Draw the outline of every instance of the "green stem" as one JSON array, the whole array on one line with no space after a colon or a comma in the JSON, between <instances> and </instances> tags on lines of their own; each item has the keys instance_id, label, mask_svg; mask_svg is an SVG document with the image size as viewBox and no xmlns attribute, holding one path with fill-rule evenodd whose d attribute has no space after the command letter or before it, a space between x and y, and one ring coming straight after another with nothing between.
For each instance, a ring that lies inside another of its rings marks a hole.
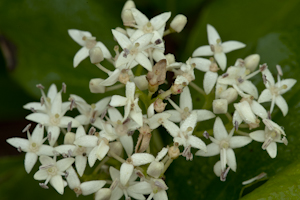
<instances>
[{"instance_id":1,"label":"green stem","mask_svg":"<svg viewBox=\"0 0 300 200\"><path fill-rule=\"evenodd\" d=\"M114 158L118 161L122 163L127 162L125 160L116 154L112 151L109 151L108 155Z\"/></svg>"},{"instance_id":2,"label":"green stem","mask_svg":"<svg viewBox=\"0 0 300 200\"><path fill-rule=\"evenodd\" d=\"M164 174L173 161L173 159L169 158L169 160L165 163L164 168L162 174Z\"/></svg>"},{"instance_id":3,"label":"green stem","mask_svg":"<svg viewBox=\"0 0 300 200\"><path fill-rule=\"evenodd\" d=\"M206 97L207 95L204 91L204 90L194 83L192 82L190 82L189 85L194 88L194 89L200 93L204 96Z\"/></svg>"},{"instance_id":4,"label":"green stem","mask_svg":"<svg viewBox=\"0 0 300 200\"><path fill-rule=\"evenodd\" d=\"M101 168L109 159L109 157L106 157L103 159L102 160L96 168L94 169L93 174L96 174Z\"/></svg>"}]
</instances>

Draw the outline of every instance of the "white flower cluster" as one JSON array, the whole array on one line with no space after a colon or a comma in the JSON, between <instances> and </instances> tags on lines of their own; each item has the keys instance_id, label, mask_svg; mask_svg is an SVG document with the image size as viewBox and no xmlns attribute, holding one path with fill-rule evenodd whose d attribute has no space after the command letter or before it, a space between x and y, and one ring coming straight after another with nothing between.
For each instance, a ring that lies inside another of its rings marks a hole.
<instances>
[{"instance_id":1,"label":"white flower cluster","mask_svg":"<svg viewBox=\"0 0 300 200\"><path fill-rule=\"evenodd\" d=\"M125 87L125 96L114 95L110 97L106 97L94 104L88 104L83 98L71 94L68 102L62 102L62 94L66 89L65 84L59 92L53 83L46 94L42 85L38 85L42 94L41 101L27 104L23 107L34 112L25 118L38 124L31 135L28 126L24 129L29 139L11 138L6 141L20 151L27 152L25 158L25 172L30 173L39 157L41 165L34 175L35 180L45 180L40 186L46 189L49 182L61 195L67 185L78 195L87 195L95 193L95 199L120 199L123 195L127 198L164 200L169 199L166 192L168 188L162 177L174 159L182 156L189 160L193 159L192 147L197 149L196 156L212 156L220 154L220 160L214 165L214 172L224 182L230 169L236 172L237 166L235 154L233 149L242 147L254 141L263 142L262 148L274 159L277 154L277 143L287 144L286 134L278 124L272 121L271 116L276 104L285 116L288 112L288 105L282 96L297 82L293 79L281 80L282 70L277 65L278 77L277 84L266 64L259 65L260 58L258 54L251 55L244 59L237 59L236 63L226 69L227 61L225 53L245 47L243 43L236 41L222 42L220 36L213 26L207 25L209 45L198 47L185 63L177 62L174 55L165 53L164 36L174 32L181 32L187 22L187 17L177 14L166 31L166 23L171 15L170 11L149 19L137 9L133 1L129 0L125 3L121 15L125 29L118 27L111 32L123 51L119 52L119 46L114 47L115 54L114 58L104 44L96 40L90 32L72 29L67 32L82 47L75 55L73 63L76 68L84 58L90 57L90 61L109 76L105 79L98 78L90 80L90 90L94 93L101 93ZM195 89L207 100L203 109L194 109L189 87ZM173 143L164 147L157 142L159 126L163 126L173 139ZM215 118L213 130L201 132L196 130L197 123ZM260 73L266 88L259 94L255 85L251 82L251 78ZM203 90L193 82L196 78L194 73L195 69L205 72L203 83ZM74 118L65 116L66 112L75 108L81 113ZM104 59L108 60L114 68L113 72L100 64ZM168 84L166 80L166 72L174 72L173 82ZM178 105L171 99L171 95L180 94ZM262 106L263 102L272 102L268 111ZM213 143L207 145L202 141L203 137L209 138ZM163 92L159 87L164 84L169 85L169 89ZM169 102L174 109L164 110ZM116 107L124 107L123 115ZM95 171L86 170L87 163ZM233 116L228 112L228 108L234 109ZM219 114L224 114L225 126ZM208 60L199 56L213 56ZM248 134L247 130L256 129ZM138 138L135 144L133 137ZM48 134L43 134L45 128Z\"/></svg>"}]
</instances>

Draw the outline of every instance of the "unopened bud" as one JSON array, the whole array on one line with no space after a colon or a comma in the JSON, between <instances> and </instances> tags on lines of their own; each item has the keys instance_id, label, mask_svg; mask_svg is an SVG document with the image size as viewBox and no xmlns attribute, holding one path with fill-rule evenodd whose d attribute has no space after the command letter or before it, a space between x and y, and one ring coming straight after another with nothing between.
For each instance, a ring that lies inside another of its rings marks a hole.
<instances>
[{"instance_id":1,"label":"unopened bud","mask_svg":"<svg viewBox=\"0 0 300 200\"><path fill-rule=\"evenodd\" d=\"M177 145L173 145L175 146L172 146L169 148L168 155L171 159L175 159L179 157L180 153L180 151Z\"/></svg>"},{"instance_id":2,"label":"unopened bud","mask_svg":"<svg viewBox=\"0 0 300 200\"><path fill-rule=\"evenodd\" d=\"M148 82L146 78L146 75L141 75L143 76L138 76L134 77L134 80L133 80L136 86L141 90L146 90L148 87Z\"/></svg>"},{"instance_id":3,"label":"unopened bud","mask_svg":"<svg viewBox=\"0 0 300 200\"><path fill-rule=\"evenodd\" d=\"M91 49L89 51L90 60L92 64L96 64L99 63L104 60L103 53L100 47L94 46L96 47L94 47Z\"/></svg>"},{"instance_id":4,"label":"unopened bud","mask_svg":"<svg viewBox=\"0 0 300 200\"><path fill-rule=\"evenodd\" d=\"M111 196L111 189L107 188L103 188L101 189L95 193L95 200L109 200Z\"/></svg>"},{"instance_id":5,"label":"unopened bud","mask_svg":"<svg viewBox=\"0 0 300 200\"><path fill-rule=\"evenodd\" d=\"M260 60L260 56L257 54L253 54L248 56L244 59L245 67L248 69L252 72L256 69L258 65Z\"/></svg>"},{"instance_id":6,"label":"unopened bud","mask_svg":"<svg viewBox=\"0 0 300 200\"><path fill-rule=\"evenodd\" d=\"M91 92L94 93L104 93L105 91L105 86L99 84L104 81L102 80L104 79L98 78L94 78L96 79L91 79L89 83L89 87Z\"/></svg>"},{"instance_id":7,"label":"unopened bud","mask_svg":"<svg viewBox=\"0 0 300 200\"><path fill-rule=\"evenodd\" d=\"M217 99L213 101L213 112L216 114L223 114L227 113L228 107L228 103L227 99Z\"/></svg>"},{"instance_id":8,"label":"unopened bud","mask_svg":"<svg viewBox=\"0 0 300 200\"><path fill-rule=\"evenodd\" d=\"M75 140L75 133L71 132L67 132L64 138L64 144L73 144Z\"/></svg>"},{"instance_id":9,"label":"unopened bud","mask_svg":"<svg viewBox=\"0 0 300 200\"><path fill-rule=\"evenodd\" d=\"M124 25L127 26L133 24L134 24L135 21L131 10L129 9L127 9L123 11L122 10L121 17Z\"/></svg>"},{"instance_id":10,"label":"unopened bud","mask_svg":"<svg viewBox=\"0 0 300 200\"><path fill-rule=\"evenodd\" d=\"M175 63L175 58L174 54L169 53L169 55L168 53L165 57L167 61L167 65L169 65L173 63Z\"/></svg>"},{"instance_id":11,"label":"unopened bud","mask_svg":"<svg viewBox=\"0 0 300 200\"><path fill-rule=\"evenodd\" d=\"M220 98L222 99L226 99L228 103L229 104L233 102L237 99L238 95L237 91L233 88L229 88L227 89L220 94Z\"/></svg>"},{"instance_id":12,"label":"unopened bud","mask_svg":"<svg viewBox=\"0 0 300 200\"><path fill-rule=\"evenodd\" d=\"M152 161L147 170L147 174L155 178L158 178L161 174L162 173L164 168L164 164L162 162L154 161Z\"/></svg>"},{"instance_id":13,"label":"unopened bud","mask_svg":"<svg viewBox=\"0 0 300 200\"><path fill-rule=\"evenodd\" d=\"M124 34L125 35L127 35L127 33L125 29L118 27L116 27L115 30Z\"/></svg>"},{"instance_id":14,"label":"unopened bud","mask_svg":"<svg viewBox=\"0 0 300 200\"><path fill-rule=\"evenodd\" d=\"M113 151L116 155L120 156L122 154L123 148L122 144L120 142L116 141L117 142L113 142L109 143L110 149L110 151Z\"/></svg>"},{"instance_id":15,"label":"unopened bud","mask_svg":"<svg viewBox=\"0 0 300 200\"><path fill-rule=\"evenodd\" d=\"M160 113L164 111L167 104L168 103L164 103L163 100L158 98L154 103L154 108L156 112Z\"/></svg>"},{"instance_id":16,"label":"unopened bud","mask_svg":"<svg viewBox=\"0 0 300 200\"><path fill-rule=\"evenodd\" d=\"M181 14L177 14L179 15L176 15L174 19L172 21L170 25L170 27L178 33L182 31L185 26L187 22L187 17Z\"/></svg>"}]
</instances>

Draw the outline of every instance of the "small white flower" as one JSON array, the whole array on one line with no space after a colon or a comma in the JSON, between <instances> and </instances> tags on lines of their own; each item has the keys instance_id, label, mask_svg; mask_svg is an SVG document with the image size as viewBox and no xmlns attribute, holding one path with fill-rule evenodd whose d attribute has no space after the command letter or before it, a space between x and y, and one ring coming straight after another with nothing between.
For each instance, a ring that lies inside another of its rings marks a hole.
<instances>
[{"instance_id":1,"label":"small white flower","mask_svg":"<svg viewBox=\"0 0 300 200\"><path fill-rule=\"evenodd\" d=\"M182 123L192 112L196 112L197 114L197 121L204 121L215 117L215 116L211 111L202 109L193 110L193 105L191 96L190 91L188 87L185 87L180 95L179 104L179 106L176 104L170 99L167 100L171 103L170 104L176 109L174 110L168 110L163 113L167 113L171 114L169 120L175 122L180 122Z\"/></svg>"},{"instance_id":2,"label":"small white flower","mask_svg":"<svg viewBox=\"0 0 300 200\"><path fill-rule=\"evenodd\" d=\"M75 54L73 62L73 66L76 67L78 66L80 62L89 56L89 50L96 46L100 48L102 51L104 58L106 58L108 59L112 57L110 53L106 47L102 42L97 42L95 37L92 36L90 32L86 31L83 31L75 29L70 29L69 28L68 33L72 39L80 45L83 47Z\"/></svg>"},{"instance_id":3,"label":"small white flower","mask_svg":"<svg viewBox=\"0 0 300 200\"><path fill-rule=\"evenodd\" d=\"M229 41L222 43L219 35L215 28L209 24L207 24L207 30L209 45L202 46L196 49L193 53L192 57L199 56L210 56L214 55L215 60L217 61L221 69L224 71L226 67L227 63L227 59L225 54L237 49L244 48L246 45L240 42L236 41Z\"/></svg>"},{"instance_id":4,"label":"small white flower","mask_svg":"<svg viewBox=\"0 0 300 200\"><path fill-rule=\"evenodd\" d=\"M263 142L262 149L267 151L271 158L275 158L277 154L277 146L276 142L280 143L284 143L287 144L287 140L286 140L284 131L283 130L279 125L268 119L264 119L263 121L265 124L265 130L258 130L251 133L249 135L252 139L259 142ZM283 135L283 139L282 137Z\"/></svg>"},{"instance_id":5,"label":"small white flower","mask_svg":"<svg viewBox=\"0 0 300 200\"><path fill-rule=\"evenodd\" d=\"M64 182L61 175L65 175L65 170L69 168L72 164L74 162L74 158L68 158L62 159L56 162L56 155L53 159L47 156L40 156L39 161L40 159L41 164L42 164L39 169L34 175L34 179L39 180L45 180L45 183L41 184L40 185L45 188L47 188L48 181L53 186L58 193L63 194L64 192Z\"/></svg>"},{"instance_id":6,"label":"small white flower","mask_svg":"<svg viewBox=\"0 0 300 200\"><path fill-rule=\"evenodd\" d=\"M272 113L275 104L279 107L282 112L284 116L288 113L288 105L285 100L281 95L285 93L289 90L296 84L297 80L293 79L290 79L280 80L280 76L278 74L278 79L276 84L275 81L271 73L268 69L265 69L262 73L266 80L265 84L266 88L267 89L263 90L258 100L259 103L267 102L271 101L271 105L270 112Z\"/></svg>"},{"instance_id":7,"label":"small white flower","mask_svg":"<svg viewBox=\"0 0 300 200\"><path fill-rule=\"evenodd\" d=\"M111 99L110 105L114 107L122 106L126 106L124 108L124 117L123 121L127 119L128 116L130 116L137 124L141 126L143 125L143 121L142 112L138 104L138 98L134 98L135 92L135 83L131 82L127 82L126 87L126 97L124 97L117 95L113 95Z\"/></svg>"},{"instance_id":8,"label":"small white flower","mask_svg":"<svg viewBox=\"0 0 300 200\"><path fill-rule=\"evenodd\" d=\"M211 137L210 138L213 143L207 145L207 152L206 152L202 150L197 151L195 155L207 157L212 156L219 154L220 154L221 167L221 171L225 173L226 165L226 164L235 172L237 167L235 154L233 150L235 148L237 148L242 147L250 143L253 140L249 137L243 136L233 136L234 130L234 129L231 130L229 134L228 134L224 125L222 121L219 117L217 117L213 127L214 133L214 137L215 138Z\"/></svg>"},{"instance_id":9,"label":"small white flower","mask_svg":"<svg viewBox=\"0 0 300 200\"><path fill-rule=\"evenodd\" d=\"M28 140L21 138L10 138L6 140L9 144L25 152L26 152L24 164L25 164L25 169L27 173L30 173L37 160L39 155L42 155L53 156L53 147L46 145L43 144L44 142L47 138L43 138L44 136L44 126L38 124L36 125L31 137L29 132L27 129L27 134Z\"/></svg>"}]
</instances>

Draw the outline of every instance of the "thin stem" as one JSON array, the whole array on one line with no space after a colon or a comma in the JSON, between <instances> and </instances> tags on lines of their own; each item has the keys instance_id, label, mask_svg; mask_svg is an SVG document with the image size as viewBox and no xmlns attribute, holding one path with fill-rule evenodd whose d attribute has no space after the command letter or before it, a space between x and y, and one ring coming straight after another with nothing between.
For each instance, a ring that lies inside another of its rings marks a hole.
<instances>
[{"instance_id":1,"label":"thin stem","mask_svg":"<svg viewBox=\"0 0 300 200\"><path fill-rule=\"evenodd\" d=\"M122 88L126 86L123 84L119 84L117 85L116 85L108 87L105 88L105 92L116 90Z\"/></svg>"},{"instance_id":2,"label":"thin stem","mask_svg":"<svg viewBox=\"0 0 300 200\"><path fill-rule=\"evenodd\" d=\"M156 97L159 98L163 100L164 99L168 96L172 94L172 92L171 89L168 90L161 94ZM155 98L155 100L156 100L156 99Z\"/></svg>"},{"instance_id":3,"label":"thin stem","mask_svg":"<svg viewBox=\"0 0 300 200\"><path fill-rule=\"evenodd\" d=\"M207 95L204 91L204 90L194 83L192 82L190 82L189 85L194 88L194 89L200 93L204 96L208 96Z\"/></svg>"},{"instance_id":4,"label":"thin stem","mask_svg":"<svg viewBox=\"0 0 300 200\"><path fill-rule=\"evenodd\" d=\"M173 159L169 158L169 160L165 163L164 168L162 174L166 173L164 172L166 171L173 161Z\"/></svg>"},{"instance_id":5,"label":"thin stem","mask_svg":"<svg viewBox=\"0 0 300 200\"><path fill-rule=\"evenodd\" d=\"M98 64L95 64L98 68L108 74L112 73L111 72L111 71L102 66L100 63L96 63Z\"/></svg>"},{"instance_id":6,"label":"thin stem","mask_svg":"<svg viewBox=\"0 0 300 200\"><path fill-rule=\"evenodd\" d=\"M225 114L229 121L232 122L233 119L232 118L231 114L229 114L228 112Z\"/></svg>"},{"instance_id":7,"label":"thin stem","mask_svg":"<svg viewBox=\"0 0 300 200\"><path fill-rule=\"evenodd\" d=\"M127 162L125 160L116 154L112 151L109 151L108 155L114 158L120 162L122 163Z\"/></svg>"},{"instance_id":8,"label":"thin stem","mask_svg":"<svg viewBox=\"0 0 300 200\"><path fill-rule=\"evenodd\" d=\"M244 136L248 136L249 138L249 134L245 132L239 130L235 130L236 133Z\"/></svg>"},{"instance_id":9,"label":"thin stem","mask_svg":"<svg viewBox=\"0 0 300 200\"><path fill-rule=\"evenodd\" d=\"M95 169L94 168L93 174L96 174L101 168L109 159L109 157L106 157L103 159L102 160Z\"/></svg>"},{"instance_id":10,"label":"thin stem","mask_svg":"<svg viewBox=\"0 0 300 200\"><path fill-rule=\"evenodd\" d=\"M65 133L66 135L67 131L65 128L61 128L61 132L62 131L64 135Z\"/></svg>"}]
</instances>

